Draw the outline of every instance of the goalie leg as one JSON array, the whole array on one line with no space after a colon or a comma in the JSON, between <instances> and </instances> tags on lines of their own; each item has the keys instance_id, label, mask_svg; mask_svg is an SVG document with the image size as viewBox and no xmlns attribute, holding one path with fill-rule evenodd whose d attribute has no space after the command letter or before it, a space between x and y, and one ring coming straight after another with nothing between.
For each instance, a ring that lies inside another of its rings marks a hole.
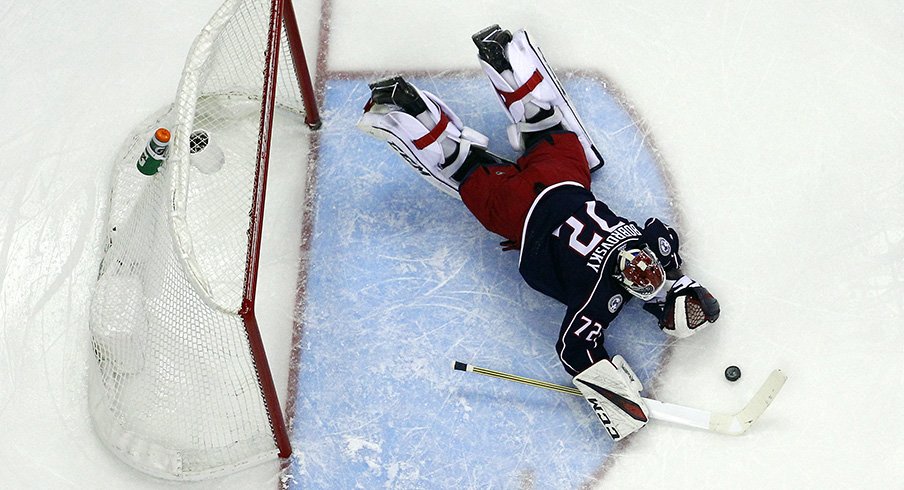
<instances>
[{"instance_id":1,"label":"goalie leg","mask_svg":"<svg viewBox=\"0 0 904 490\"><path fill-rule=\"evenodd\" d=\"M603 160L580 119L564 89L538 48L534 46L524 29L512 34L495 24L471 36L478 49L478 58L483 69L493 86L500 102L512 123L508 128L509 141L515 150L524 151L544 132L562 129L575 133L581 143L591 172L603 166Z\"/></svg>"},{"instance_id":2,"label":"goalie leg","mask_svg":"<svg viewBox=\"0 0 904 490\"><path fill-rule=\"evenodd\" d=\"M573 383L587 400L613 440L617 441L645 426L648 421L650 412L640 394L642 386L633 371L621 356L617 355L610 360L604 360L596 363L574 377Z\"/></svg>"},{"instance_id":3,"label":"goalie leg","mask_svg":"<svg viewBox=\"0 0 904 490\"><path fill-rule=\"evenodd\" d=\"M458 190L461 183L477 163L478 159L468 157L473 151L485 151L489 139L482 134L465 126L455 113L435 95L419 89L401 77L397 76L371 83L371 96L357 124L359 128L377 138L385 141L428 181L447 194L460 199Z\"/></svg>"}]
</instances>

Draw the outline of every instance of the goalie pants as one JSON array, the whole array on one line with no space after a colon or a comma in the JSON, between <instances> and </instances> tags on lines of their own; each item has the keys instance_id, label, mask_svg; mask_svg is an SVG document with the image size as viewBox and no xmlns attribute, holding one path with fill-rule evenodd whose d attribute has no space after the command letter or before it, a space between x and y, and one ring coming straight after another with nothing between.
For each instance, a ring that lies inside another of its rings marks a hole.
<instances>
[{"instance_id":1,"label":"goalie pants","mask_svg":"<svg viewBox=\"0 0 904 490\"><path fill-rule=\"evenodd\" d=\"M535 198L548 186L567 181L575 181L590 190L590 173L584 150L575 134L567 131L555 131L543 135L515 164L486 162L474 170L460 186L459 191L463 202L469 210L487 230L502 236L520 248L524 222Z\"/></svg>"}]
</instances>

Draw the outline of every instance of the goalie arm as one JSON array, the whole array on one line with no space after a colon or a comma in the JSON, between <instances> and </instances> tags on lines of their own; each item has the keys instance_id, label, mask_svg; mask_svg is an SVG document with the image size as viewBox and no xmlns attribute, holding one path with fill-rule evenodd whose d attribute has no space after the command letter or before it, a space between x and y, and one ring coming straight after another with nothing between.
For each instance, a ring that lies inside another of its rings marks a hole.
<instances>
[{"instance_id":1,"label":"goalie arm","mask_svg":"<svg viewBox=\"0 0 904 490\"><path fill-rule=\"evenodd\" d=\"M680 338L687 337L704 328L709 323L715 322L720 314L720 305L714 296L704 287L683 273L681 269L683 261L679 253L680 240L676 231L657 218L650 218L645 222L642 233L644 240L656 254L666 273L665 285L656 296L646 302L642 308L657 317L660 327L665 333Z\"/></svg>"}]
</instances>

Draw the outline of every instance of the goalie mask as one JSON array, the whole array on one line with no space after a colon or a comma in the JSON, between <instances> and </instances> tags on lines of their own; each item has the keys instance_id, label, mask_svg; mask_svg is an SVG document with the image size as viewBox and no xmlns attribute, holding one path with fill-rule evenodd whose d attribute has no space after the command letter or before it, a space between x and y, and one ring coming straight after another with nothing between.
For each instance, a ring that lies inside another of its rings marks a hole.
<instances>
[{"instance_id":1,"label":"goalie mask","mask_svg":"<svg viewBox=\"0 0 904 490\"><path fill-rule=\"evenodd\" d=\"M618 251L616 272L613 277L632 295L646 301L652 300L663 287L665 280L665 273L658 259L648 246L643 244L642 248L628 248Z\"/></svg>"}]
</instances>

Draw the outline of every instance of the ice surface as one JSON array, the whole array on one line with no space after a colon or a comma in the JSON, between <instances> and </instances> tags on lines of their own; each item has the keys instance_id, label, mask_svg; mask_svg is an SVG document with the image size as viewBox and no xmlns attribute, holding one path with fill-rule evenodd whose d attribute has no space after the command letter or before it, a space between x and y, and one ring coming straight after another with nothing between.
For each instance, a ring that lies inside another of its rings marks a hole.
<instances>
[{"instance_id":1,"label":"ice surface","mask_svg":"<svg viewBox=\"0 0 904 490\"><path fill-rule=\"evenodd\" d=\"M624 442L599 469L586 452L609 446L591 420L582 420L583 401L450 371L443 355L467 354L491 367L562 382L547 336L558 327L557 308L515 281L512 256L500 255L485 232L425 183L420 194L407 168L371 183L370 192L400 192L401 211L431 202L449 219L449 231L407 220L413 212L382 224L358 218L358 227L318 231L351 234L393 227L391 238L410 245L355 260L383 260L422 279L397 282L419 294L407 303L396 297L388 309L334 313L411 334L402 344L392 337L372 348L387 364L362 366L361 338L345 341L345 358L318 359L306 343L321 329L349 329L348 321L316 326L302 335L295 438L301 467L349 482L352 474L380 473L391 488L425 487L443 466L460 467L463 486L487 487L482 475L503 468L489 483L502 488L566 488L597 480L603 488L894 488L904 479L901 418L894 416L904 401L904 164L904 52L904 12L894 2L696 3L657 2L608 5L588 1L559 4L465 0L446 4L392 0L370 2L296 1L309 58L328 83L346 83L396 71L428 73L433 81L476 69L469 35L491 23L528 27L556 69L602 75L626 102L662 155L674 192L689 272L719 295L725 313L718 326L672 346L652 381L657 398L712 409L737 409L772 369L780 366L791 376L786 388L749 434L736 439L654 423ZM86 313L97 264L96 253L113 155L132 127L172 100L187 47L219 2L215 0L118 5L102 2L67 9L47 0L0 6L0 111L1 115L0 260L0 487L154 488L160 483L132 472L102 447L90 428L84 383L88 351ZM351 90L348 99L326 108L324 132L379 169L400 164L346 127L342 108L360 103ZM524 325L537 314L545 322L482 345L473 333L501 320L471 306L490 300L511 302L511 322ZM352 397L370 374L381 391L360 418L314 410L330 397ZM274 289L293 299L297 246L287 243L272 256ZM444 406L448 417L422 416L403 432L370 417L389 400L392 413ZM280 484L276 467L199 487L272 488ZM290 229L299 205L284 191L267 212ZM327 371L366 379L313 394L304 391L304 382L325 382ZM287 386L289 335L271 348L278 384ZM534 473L511 469L550 440L556 441ZM373 299L378 289L333 286L337 297ZM426 246L439 233L455 233L472 247ZM396 209L375 198L348 218ZM740 365L745 377L729 385L721 374L728 364ZM260 315L291 323L291 314L276 303ZM331 437L312 442L299 428L335 429ZM281 182L300 192L298 176L272 180L274 196ZM430 469L421 465L421 454L446 450ZM507 437L483 442L478 428L507 432ZM389 291L398 275L390 268L378 284ZM309 319L329 320L332 310L307 309ZM492 454L468 452L480 442L497 445ZM447 435L471 440L470 446L448 447ZM319 466L326 448L342 466ZM548 484L553 475L571 474L564 485ZM309 280L331 280L311 269ZM431 349L418 358L411 345ZM410 370L388 369L410 360Z\"/></svg>"},{"instance_id":2,"label":"ice surface","mask_svg":"<svg viewBox=\"0 0 904 490\"><path fill-rule=\"evenodd\" d=\"M302 488L329 486L370 488L400 486L404 488L504 488L516 482L543 488L592 482L612 445L583 399L482 379L471 379L451 370L452 361L459 359L536 378L571 384L553 351L565 307L527 288L517 272L517 252L502 253L496 237L483 230L460 202L436 191L385 145L357 130L354 125L369 94L365 78L328 82L325 101L332 123L321 133L311 251L293 432L300 456L294 481ZM605 90L602 80L571 76L564 82L577 105L588 109L587 124L598 138L608 164L595 174L596 186L613 209L627 209L636 221L654 215L675 222L658 161L623 107ZM440 95L468 125L490 136L498 153L515 155L505 142L505 118L481 73L411 77L417 86ZM633 303L607 332L608 349L625 356L647 383L660 364L667 342L652 318ZM562 447L567 450L567 465L562 460ZM475 454L486 463L474 465Z\"/></svg>"}]
</instances>

